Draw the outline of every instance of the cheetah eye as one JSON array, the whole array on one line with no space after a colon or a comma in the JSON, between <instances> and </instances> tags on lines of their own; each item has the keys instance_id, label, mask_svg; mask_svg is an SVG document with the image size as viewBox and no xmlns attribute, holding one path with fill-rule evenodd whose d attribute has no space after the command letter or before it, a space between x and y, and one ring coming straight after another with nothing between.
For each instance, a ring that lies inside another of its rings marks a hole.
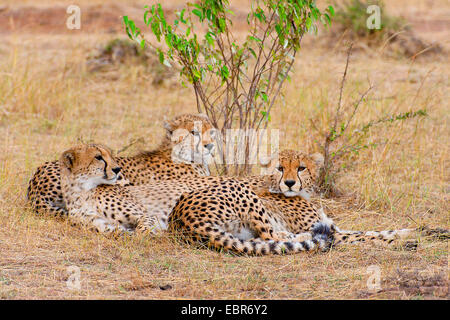
<instances>
[{"instance_id":1,"label":"cheetah eye","mask_svg":"<svg viewBox=\"0 0 450 320\"><path fill-rule=\"evenodd\" d=\"M100 161L104 161L103 157L100 155L99 155L94 158Z\"/></svg>"},{"instance_id":2,"label":"cheetah eye","mask_svg":"<svg viewBox=\"0 0 450 320\"><path fill-rule=\"evenodd\" d=\"M306 168L307 167L301 166L298 168L298 172L304 171Z\"/></svg>"},{"instance_id":3,"label":"cheetah eye","mask_svg":"<svg viewBox=\"0 0 450 320\"><path fill-rule=\"evenodd\" d=\"M282 166L278 166L277 169L278 171L283 172L283 167Z\"/></svg>"},{"instance_id":4,"label":"cheetah eye","mask_svg":"<svg viewBox=\"0 0 450 320\"><path fill-rule=\"evenodd\" d=\"M191 132L192 135L199 135L199 133L197 131L193 130Z\"/></svg>"}]
</instances>

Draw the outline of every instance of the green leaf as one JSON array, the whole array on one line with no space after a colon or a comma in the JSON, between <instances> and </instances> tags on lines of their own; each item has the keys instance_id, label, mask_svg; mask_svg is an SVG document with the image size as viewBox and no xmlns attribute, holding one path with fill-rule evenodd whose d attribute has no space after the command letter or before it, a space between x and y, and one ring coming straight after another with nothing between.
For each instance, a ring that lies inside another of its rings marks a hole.
<instances>
[{"instance_id":1,"label":"green leaf","mask_svg":"<svg viewBox=\"0 0 450 320\"><path fill-rule=\"evenodd\" d=\"M162 51L158 48L157 47L157 51L159 58L160 63L163 64L165 59L164 60L164 55Z\"/></svg>"},{"instance_id":2,"label":"green leaf","mask_svg":"<svg viewBox=\"0 0 450 320\"><path fill-rule=\"evenodd\" d=\"M159 26L159 23L155 21L151 24L151 28L153 33L156 37L159 43L161 40L161 34Z\"/></svg>"},{"instance_id":3,"label":"green leaf","mask_svg":"<svg viewBox=\"0 0 450 320\"><path fill-rule=\"evenodd\" d=\"M333 7L333 6L330 5L326 10L328 10L328 11L332 17L333 16L335 15L335 11Z\"/></svg>"},{"instance_id":4,"label":"green leaf","mask_svg":"<svg viewBox=\"0 0 450 320\"><path fill-rule=\"evenodd\" d=\"M157 11L160 18L164 19L164 13L162 9L161 4L158 3L157 6Z\"/></svg>"},{"instance_id":5,"label":"green leaf","mask_svg":"<svg viewBox=\"0 0 450 320\"><path fill-rule=\"evenodd\" d=\"M280 38L281 37L283 36L283 32L282 27L278 24L276 25L275 26L275 30Z\"/></svg>"},{"instance_id":6,"label":"green leaf","mask_svg":"<svg viewBox=\"0 0 450 320\"><path fill-rule=\"evenodd\" d=\"M257 41L255 42L261 43L262 41L262 40L258 38L253 36L249 36L249 39L252 40Z\"/></svg>"},{"instance_id":7,"label":"green leaf","mask_svg":"<svg viewBox=\"0 0 450 320\"><path fill-rule=\"evenodd\" d=\"M144 23L148 26L150 23L152 19L150 18L148 19L147 17L150 12L147 10L146 10L144 14Z\"/></svg>"},{"instance_id":8,"label":"green leaf","mask_svg":"<svg viewBox=\"0 0 450 320\"><path fill-rule=\"evenodd\" d=\"M192 70L194 77L194 81L197 81L201 79L201 74L198 70L194 69Z\"/></svg>"},{"instance_id":9,"label":"green leaf","mask_svg":"<svg viewBox=\"0 0 450 320\"><path fill-rule=\"evenodd\" d=\"M180 13L179 11L179 17L182 23L186 24L186 20L184 18L184 14L186 10L184 7Z\"/></svg>"},{"instance_id":10,"label":"green leaf","mask_svg":"<svg viewBox=\"0 0 450 320\"><path fill-rule=\"evenodd\" d=\"M269 114L265 111L261 111L261 113L263 117L264 118L269 122L271 121L271 117L270 114Z\"/></svg>"},{"instance_id":11,"label":"green leaf","mask_svg":"<svg viewBox=\"0 0 450 320\"><path fill-rule=\"evenodd\" d=\"M312 22L311 18L309 17L307 17L305 22L306 24L306 29L309 30L311 26Z\"/></svg>"},{"instance_id":12,"label":"green leaf","mask_svg":"<svg viewBox=\"0 0 450 320\"><path fill-rule=\"evenodd\" d=\"M205 34L205 38L210 46L212 46L214 43L215 36L214 33L210 32L208 32Z\"/></svg>"},{"instance_id":13,"label":"green leaf","mask_svg":"<svg viewBox=\"0 0 450 320\"><path fill-rule=\"evenodd\" d=\"M312 14L314 18L314 20L318 20L318 19L320 15L320 11L316 8L312 8L311 11Z\"/></svg>"},{"instance_id":14,"label":"green leaf","mask_svg":"<svg viewBox=\"0 0 450 320\"><path fill-rule=\"evenodd\" d=\"M261 92L260 94L263 100L263 101L268 102L268 97L266 93L265 92Z\"/></svg>"},{"instance_id":15,"label":"green leaf","mask_svg":"<svg viewBox=\"0 0 450 320\"><path fill-rule=\"evenodd\" d=\"M125 30L129 38L132 39L132 36L129 30L129 21L128 16L123 16L123 20L125 25Z\"/></svg>"},{"instance_id":16,"label":"green leaf","mask_svg":"<svg viewBox=\"0 0 450 320\"><path fill-rule=\"evenodd\" d=\"M206 12L206 16L208 20L213 20L213 16L211 10L212 9L207 9Z\"/></svg>"},{"instance_id":17,"label":"green leaf","mask_svg":"<svg viewBox=\"0 0 450 320\"><path fill-rule=\"evenodd\" d=\"M203 20L203 16L201 11L197 9L193 9L192 12L194 15L198 16L200 20Z\"/></svg>"},{"instance_id":18,"label":"green leaf","mask_svg":"<svg viewBox=\"0 0 450 320\"><path fill-rule=\"evenodd\" d=\"M225 65L221 68L221 73L222 79L224 82L227 78L228 80L229 74L229 70L227 66Z\"/></svg>"},{"instance_id":19,"label":"green leaf","mask_svg":"<svg viewBox=\"0 0 450 320\"><path fill-rule=\"evenodd\" d=\"M219 28L220 32L224 32L226 29L226 20L224 19L220 19L218 20L219 24Z\"/></svg>"},{"instance_id":20,"label":"green leaf","mask_svg":"<svg viewBox=\"0 0 450 320\"><path fill-rule=\"evenodd\" d=\"M324 20L324 24L327 25L331 25L331 20L330 16L326 13L325 12L323 16L322 14L322 16Z\"/></svg>"},{"instance_id":21,"label":"green leaf","mask_svg":"<svg viewBox=\"0 0 450 320\"><path fill-rule=\"evenodd\" d=\"M257 58L255 51L251 48L249 47L248 49L250 52L254 57L255 58Z\"/></svg>"}]
</instances>

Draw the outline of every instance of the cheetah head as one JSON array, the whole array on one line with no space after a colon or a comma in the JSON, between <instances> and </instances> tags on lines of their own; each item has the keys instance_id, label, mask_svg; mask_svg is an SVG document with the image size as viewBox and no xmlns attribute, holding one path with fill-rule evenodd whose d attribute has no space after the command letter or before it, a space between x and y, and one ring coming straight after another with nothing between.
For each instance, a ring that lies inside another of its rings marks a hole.
<instances>
[{"instance_id":1,"label":"cheetah head","mask_svg":"<svg viewBox=\"0 0 450 320\"><path fill-rule=\"evenodd\" d=\"M84 190L90 190L101 184L115 184L118 178L121 169L113 158L110 148L97 144L80 144L65 151L61 156L59 162L60 163L61 177L69 181L73 184L79 185Z\"/></svg>"},{"instance_id":2,"label":"cheetah head","mask_svg":"<svg viewBox=\"0 0 450 320\"><path fill-rule=\"evenodd\" d=\"M184 114L164 123L165 128L167 133L167 137L172 148L172 158L174 161L186 163L194 163L206 165L210 163L213 159L215 146L216 130L207 116L203 114Z\"/></svg>"},{"instance_id":3,"label":"cheetah head","mask_svg":"<svg viewBox=\"0 0 450 320\"><path fill-rule=\"evenodd\" d=\"M269 172L269 191L273 193L283 193L286 197L301 196L309 200L310 195L314 192L314 188L319 174L319 170L323 165L324 160L322 154L316 153L309 155L298 151L290 150L284 150L279 153L278 157L274 157L263 165L270 167Z\"/></svg>"}]
</instances>

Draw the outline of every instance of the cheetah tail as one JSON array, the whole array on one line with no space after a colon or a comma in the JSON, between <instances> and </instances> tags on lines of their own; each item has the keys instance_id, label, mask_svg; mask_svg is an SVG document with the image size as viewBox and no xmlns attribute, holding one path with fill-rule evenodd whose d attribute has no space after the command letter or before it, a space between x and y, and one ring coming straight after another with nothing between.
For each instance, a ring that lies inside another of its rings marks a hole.
<instances>
[{"instance_id":1,"label":"cheetah tail","mask_svg":"<svg viewBox=\"0 0 450 320\"><path fill-rule=\"evenodd\" d=\"M260 239L242 240L237 238L230 233L226 233L219 237L214 237L210 238L210 243L215 247L241 254L258 255L281 254L291 254L310 251L320 250L324 251L330 248L334 238L333 237L334 232L326 225L319 223L312 230L311 239L300 242L296 241L287 241L265 240Z\"/></svg>"},{"instance_id":2,"label":"cheetah tail","mask_svg":"<svg viewBox=\"0 0 450 320\"><path fill-rule=\"evenodd\" d=\"M334 245L346 243L353 244L363 242L372 242L386 244L391 244L394 240L410 239L414 236L419 234L425 237L430 237L437 240L446 240L450 239L450 231L442 228L431 228L422 226L417 228L377 231L348 231L336 229L336 233L334 234L335 240Z\"/></svg>"},{"instance_id":3,"label":"cheetah tail","mask_svg":"<svg viewBox=\"0 0 450 320\"><path fill-rule=\"evenodd\" d=\"M395 240L400 239L405 239L410 237L417 229L399 229L395 230L373 231L362 231L344 230L340 230L328 216L324 213L323 208L319 208L319 213L321 217L320 221L324 224L329 226L335 230L334 237L334 241L333 245L346 244L354 244L367 242L374 243L389 245Z\"/></svg>"},{"instance_id":4,"label":"cheetah tail","mask_svg":"<svg viewBox=\"0 0 450 320\"><path fill-rule=\"evenodd\" d=\"M405 239L410 238L413 233L416 232L416 229L400 229L394 230L372 231L355 231L339 230L338 227L334 235L335 239L334 245L345 244L352 244L364 242L371 242L385 244L391 244L394 240Z\"/></svg>"}]
</instances>

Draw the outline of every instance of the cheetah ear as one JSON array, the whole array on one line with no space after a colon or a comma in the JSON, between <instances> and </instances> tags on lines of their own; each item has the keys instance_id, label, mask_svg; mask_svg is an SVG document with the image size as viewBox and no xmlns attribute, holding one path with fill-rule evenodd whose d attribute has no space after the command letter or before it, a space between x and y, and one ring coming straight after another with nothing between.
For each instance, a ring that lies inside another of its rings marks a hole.
<instances>
[{"instance_id":1,"label":"cheetah ear","mask_svg":"<svg viewBox=\"0 0 450 320\"><path fill-rule=\"evenodd\" d=\"M73 166L75 159L75 154L74 150L66 150L62 155L60 159L60 163L66 168L70 171L72 171Z\"/></svg>"},{"instance_id":2,"label":"cheetah ear","mask_svg":"<svg viewBox=\"0 0 450 320\"><path fill-rule=\"evenodd\" d=\"M163 123L163 126L166 131L166 134L168 138L171 138L174 130L171 122L165 120Z\"/></svg>"},{"instance_id":3,"label":"cheetah ear","mask_svg":"<svg viewBox=\"0 0 450 320\"><path fill-rule=\"evenodd\" d=\"M163 123L163 127L170 133L174 132L173 131L173 127L172 124L168 121L165 120Z\"/></svg>"},{"instance_id":4,"label":"cheetah ear","mask_svg":"<svg viewBox=\"0 0 450 320\"><path fill-rule=\"evenodd\" d=\"M310 155L311 159L314 161L318 168L322 168L324 165L324 156L320 153L315 153Z\"/></svg>"},{"instance_id":5,"label":"cheetah ear","mask_svg":"<svg viewBox=\"0 0 450 320\"><path fill-rule=\"evenodd\" d=\"M96 144L97 147L101 149L103 149L108 152L111 156L114 156L115 152L109 147L105 145L101 144Z\"/></svg>"}]
</instances>

